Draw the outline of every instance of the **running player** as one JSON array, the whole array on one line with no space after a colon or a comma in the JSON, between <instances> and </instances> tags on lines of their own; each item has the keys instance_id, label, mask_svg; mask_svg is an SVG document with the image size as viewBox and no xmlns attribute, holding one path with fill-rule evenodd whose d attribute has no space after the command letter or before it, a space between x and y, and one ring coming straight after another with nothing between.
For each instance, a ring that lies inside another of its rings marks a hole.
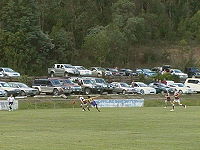
<instances>
[{"instance_id":1,"label":"running player","mask_svg":"<svg viewBox=\"0 0 200 150\"><path fill-rule=\"evenodd\" d=\"M174 99L172 103L172 110L169 111L174 111L175 107L175 103L178 103L179 106L184 106L182 107L186 108L186 105L182 104L181 105L180 98L180 94L181 96L180 92L176 91L174 94Z\"/></svg>"},{"instance_id":2,"label":"running player","mask_svg":"<svg viewBox=\"0 0 200 150\"><path fill-rule=\"evenodd\" d=\"M81 106L82 107L82 111L86 111L85 107L86 108L89 110L87 111L90 111L88 103L90 103L85 99L83 98L85 97L80 96L79 99L81 103L80 107Z\"/></svg>"},{"instance_id":3,"label":"running player","mask_svg":"<svg viewBox=\"0 0 200 150\"><path fill-rule=\"evenodd\" d=\"M169 102L171 105L172 103L171 97L169 92L167 92L165 96L165 107L163 108L167 108Z\"/></svg>"},{"instance_id":4,"label":"running player","mask_svg":"<svg viewBox=\"0 0 200 150\"><path fill-rule=\"evenodd\" d=\"M97 103L93 100L99 96L95 97L92 97L88 96L88 99L87 99L90 104L91 105L96 108L98 112L100 112L99 107L98 109Z\"/></svg>"}]
</instances>

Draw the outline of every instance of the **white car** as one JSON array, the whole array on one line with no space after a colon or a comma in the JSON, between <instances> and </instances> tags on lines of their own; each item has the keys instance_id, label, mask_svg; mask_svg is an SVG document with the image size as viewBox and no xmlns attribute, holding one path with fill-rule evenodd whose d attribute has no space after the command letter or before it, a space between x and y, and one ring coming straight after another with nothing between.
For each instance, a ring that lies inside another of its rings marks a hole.
<instances>
[{"instance_id":1,"label":"white car","mask_svg":"<svg viewBox=\"0 0 200 150\"><path fill-rule=\"evenodd\" d=\"M174 89L175 89L181 93L188 94L190 94L195 93L194 89L193 89L188 86L186 86L182 83L175 83L169 86Z\"/></svg>"},{"instance_id":2,"label":"white car","mask_svg":"<svg viewBox=\"0 0 200 150\"><path fill-rule=\"evenodd\" d=\"M170 70L172 75L176 75L180 77L179 78L183 79L187 79L188 77L189 76L181 71L182 70L176 69L172 69Z\"/></svg>"},{"instance_id":3,"label":"white car","mask_svg":"<svg viewBox=\"0 0 200 150\"><path fill-rule=\"evenodd\" d=\"M92 71L87 69L82 66L74 66L80 73L81 76L91 76L92 75Z\"/></svg>"},{"instance_id":4,"label":"white car","mask_svg":"<svg viewBox=\"0 0 200 150\"><path fill-rule=\"evenodd\" d=\"M0 73L0 77L4 77L3 73L1 71Z\"/></svg>"},{"instance_id":5,"label":"white car","mask_svg":"<svg viewBox=\"0 0 200 150\"><path fill-rule=\"evenodd\" d=\"M20 73L16 72L10 68L5 68L1 67L0 69L0 73L2 73L4 77L20 77Z\"/></svg>"},{"instance_id":6,"label":"white car","mask_svg":"<svg viewBox=\"0 0 200 150\"><path fill-rule=\"evenodd\" d=\"M132 82L132 87L134 87L134 88L137 92L138 93L143 94L141 95L150 94L156 94L156 89L151 87L150 87L142 82L134 82L133 84Z\"/></svg>"},{"instance_id":7,"label":"white car","mask_svg":"<svg viewBox=\"0 0 200 150\"><path fill-rule=\"evenodd\" d=\"M186 80L184 84L186 86L190 87L191 88L196 92L200 92L200 79L198 78L190 78L186 79Z\"/></svg>"},{"instance_id":8,"label":"white car","mask_svg":"<svg viewBox=\"0 0 200 150\"><path fill-rule=\"evenodd\" d=\"M111 76L112 74L112 72L111 71L107 71L105 68L99 67L91 67L90 70L91 70L93 75L100 77L104 75L103 74L106 76Z\"/></svg>"},{"instance_id":9,"label":"white car","mask_svg":"<svg viewBox=\"0 0 200 150\"><path fill-rule=\"evenodd\" d=\"M132 94L137 93L134 88L129 86L127 83L121 82L112 82L111 84L113 88L114 86L113 93L130 94L128 93Z\"/></svg>"}]
</instances>

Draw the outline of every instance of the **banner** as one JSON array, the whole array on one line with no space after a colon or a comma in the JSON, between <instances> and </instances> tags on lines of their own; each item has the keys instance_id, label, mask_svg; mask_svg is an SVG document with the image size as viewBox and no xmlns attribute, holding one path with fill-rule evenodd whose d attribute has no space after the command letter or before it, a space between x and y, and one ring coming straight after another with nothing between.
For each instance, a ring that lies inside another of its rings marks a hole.
<instances>
[{"instance_id":1,"label":"banner","mask_svg":"<svg viewBox=\"0 0 200 150\"><path fill-rule=\"evenodd\" d=\"M8 110L9 108L8 101L4 100L0 100L0 110ZM18 108L18 100L15 100L12 106L13 110L19 109Z\"/></svg>"},{"instance_id":2,"label":"banner","mask_svg":"<svg viewBox=\"0 0 200 150\"><path fill-rule=\"evenodd\" d=\"M100 107L143 107L144 105L144 99L97 99L99 100L95 100L99 108Z\"/></svg>"}]
</instances>

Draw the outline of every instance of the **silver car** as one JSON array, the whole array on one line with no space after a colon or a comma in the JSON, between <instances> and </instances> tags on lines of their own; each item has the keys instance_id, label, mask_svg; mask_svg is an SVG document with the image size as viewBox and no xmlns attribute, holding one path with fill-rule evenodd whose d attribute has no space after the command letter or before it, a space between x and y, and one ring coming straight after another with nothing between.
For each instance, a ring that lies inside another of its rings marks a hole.
<instances>
[{"instance_id":1,"label":"silver car","mask_svg":"<svg viewBox=\"0 0 200 150\"><path fill-rule=\"evenodd\" d=\"M110 84L114 87L113 92L114 93L120 94L118 93L125 94L129 94L127 93L132 94L137 93L135 89L131 87L126 83L122 82L114 82Z\"/></svg>"},{"instance_id":2,"label":"silver car","mask_svg":"<svg viewBox=\"0 0 200 150\"><path fill-rule=\"evenodd\" d=\"M21 92L18 88L14 88L9 85L8 83L4 82L0 82L0 90L2 90L6 91L7 95L14 94L12 95L17 96L21 94Z\"/></svg>"},{"instance_id":3,"label":"silver car","mask_svg":"<svg viewBox=\"0 0 200 150\"><path fill-rule=\"evenodd\" d=\"M26 85L26 84L18 82L8 82L8 83L11 87L20 89L21 91L21 96L34 96L38 94L39 92L37 89L31 88Z\"/></svg>"},{"instance_id":4,"label":"silver car","mask_svg":"<svg viewBox=\"0 0 200 150\"><path fill-rule=\"evenodd\" d=\"M0 97L6 97L7 96L7 92L4 90L0 90Z\"/></svg>"}]
</instances>

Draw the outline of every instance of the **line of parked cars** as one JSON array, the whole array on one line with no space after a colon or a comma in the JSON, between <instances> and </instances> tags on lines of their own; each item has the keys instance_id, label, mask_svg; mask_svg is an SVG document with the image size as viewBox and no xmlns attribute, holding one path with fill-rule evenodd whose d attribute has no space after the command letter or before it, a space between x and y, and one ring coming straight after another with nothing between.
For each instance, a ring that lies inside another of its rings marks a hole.
<instances>
[{"instance_id":1,"label":"line of parked cars","mask_svg":"<svg viewBox=\"0 0 200 150\"><path fill-rule=\"evenodd\" d=\"M0 81L0 95L1 97L5 97L11 94L13 94L15 96L34 96L38 94L38 90L34 88L28 87L26 84L18 82L6 82Z\"/></svg>"},{"instance_id":2,"label":"line of parked cars","mask_svg":"<svg viewBox=\"0 0 200 150\"><path fill-rule=\"evenodd\" d=\"M181 83L175 83L172 81L165 81L164 83L160 82L153 82L148 85L142 82L132 82L131 85L124 82L117 82L107 83L103 78L93 77L69 77L65 78L53 77L55 78L35 79L32 84L32 87L28 87L26 84L18 82L6 82L0 81L0 95L5 97L11 94L18 96L34 96L43 93L49 95L55 95L57 96L63 94L67 95L74 94L80 95L85 94L85 95L94 94L143 94L141 95L150 94L155 94L162 93L160 94L169 93L173 93L178 90L180 93L189 94L200 92L200 79L194 78L188 78L185 82L185 84Z\"/></svg>"}]
</instances>

